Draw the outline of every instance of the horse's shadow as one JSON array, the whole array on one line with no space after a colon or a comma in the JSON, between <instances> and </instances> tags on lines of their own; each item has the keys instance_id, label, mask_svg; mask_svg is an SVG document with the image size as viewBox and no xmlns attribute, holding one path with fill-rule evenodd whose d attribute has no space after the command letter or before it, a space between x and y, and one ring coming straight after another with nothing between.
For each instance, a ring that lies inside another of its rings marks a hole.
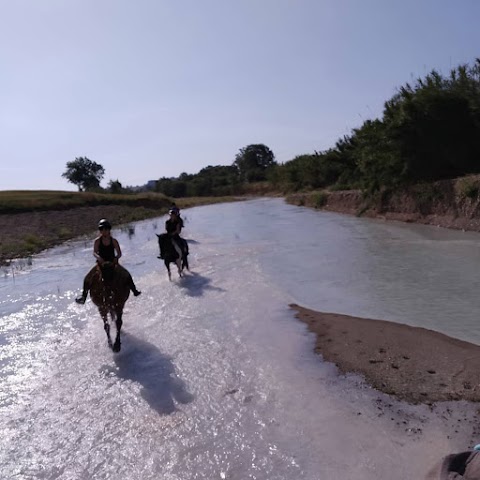
<instances>
[{"instance_id":1,"label":"horse's shadow","mask_svg":"<svg viewBox=\"0 0 480 480\"><path fill-rule=\"evenodd\" d=\"M190 403L194 398L192 394L188 392L183 381L175 374L175 369L170 357L161 353L157 347L150 343L125 332L122 332L122 352L114 356L115 365L119 368L115 372L119 378L131 380L142 385L141 395L149 404L153 408L161 414L172 414L176 409L176 402L182 404Z\"/></svg>"},{"instance_id":2,"label":"horse's shadow","mask_svg":"<svg viewBox=\"0 0 480 480\"><path fill-rule=\"evenodd\" d=\"M200 274L190 271L188 275L185 275L180 278L179 285L181 288L185 290L186 294L192 297L202 296L205 290L212 290L222 292L226 291L219 287L212 286L209 278L200 275Z\"/></svg>"}]
</instances>

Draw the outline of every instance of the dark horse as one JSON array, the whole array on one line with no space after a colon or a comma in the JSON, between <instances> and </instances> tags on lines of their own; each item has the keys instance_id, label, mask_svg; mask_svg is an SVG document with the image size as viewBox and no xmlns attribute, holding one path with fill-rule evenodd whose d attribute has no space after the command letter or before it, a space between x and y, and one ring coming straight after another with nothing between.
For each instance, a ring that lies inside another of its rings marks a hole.
<instances>
[{"instance_id":1,"label":"dark horse","mask_svg":"<svg viewBox=\"0 0 480 480\"><path fill-rule=\"evenodd\" d=\"M176 263L178 270L179 276L182 277L184 268L185 269L189 270L188 258L189 250L187 241L179 237L178 236L179 245L182 251L182 257L180 258L172 243L171 238L168 234L157 234L160 251L160 254L158 258L163 259L168 272L169 279L171 279L170 263Z\"/></svg>"},{"instance_id":2,"label":"dark horse","mask_svg":"<svg viewBox=\"0 0 480 480\"><path fill-rule=\"evenodd\" d=\"M109 347L115 352L119 352L121 348L120 334L122 325L123 308L130 294L129 275L125 269L120 268L116 268L114 264L110 262L105 262L101 268L97 268L97 273L93 276L90 291L91 298L97 307L104 323L104 328L107 335L108 343ZM116 334L115 341L113 344L110 334L110 326L108 314L116 324Z\"/></svg>"}]
</instances>

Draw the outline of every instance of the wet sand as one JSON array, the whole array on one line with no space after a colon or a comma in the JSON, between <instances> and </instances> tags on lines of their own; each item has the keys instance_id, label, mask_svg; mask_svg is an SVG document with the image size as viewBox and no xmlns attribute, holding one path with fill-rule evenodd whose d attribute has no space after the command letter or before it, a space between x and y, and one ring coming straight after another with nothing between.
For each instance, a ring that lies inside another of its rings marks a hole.
<instances>
[{"instance_id":1,"label":"wet sand","mask_svg":"<svg viewBox=\"0 0 480 480\"><path fill-rule=\"evenodd\" d=\"M356 373L362 375L367 383L377 390L414 404L423 403L431 404L441 401L463 400L476 402L480 400L480 346L456 339L434 331L386 321L353 317L339 314L318 312L293 304L290 307L296 311L296 317L307 324L310 330L316 334L316 343L315 350L325 361L335 363L341 373Z\"/></svg>"}]
</instances>

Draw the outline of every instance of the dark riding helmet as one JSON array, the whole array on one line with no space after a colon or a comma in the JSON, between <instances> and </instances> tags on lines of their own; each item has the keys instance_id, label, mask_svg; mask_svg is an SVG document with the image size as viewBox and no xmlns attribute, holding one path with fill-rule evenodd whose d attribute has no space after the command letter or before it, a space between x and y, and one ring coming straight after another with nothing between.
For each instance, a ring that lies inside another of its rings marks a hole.
<instances>
[{"instance_id":1,"label":"dark riding helmet","mask_svg":"<svg viewBox=\"0 0 480 480\"><path fill-rule=\"evenodd\" d=\"M109 221L105 219L101 219L98 224L98 228L101 229L111 229L112 227Z\"/></svg>"},{"instance_id":2,"label":"dark riding helmet","mask_svg":"<svg viewBox=\"0 0 480 480\"><path fill-rule=\"evenodd\" d=\"M169 214L174 214L179 215L179 209L177 207L173 207L169 210Z\"/></svg>"}]
</instances>

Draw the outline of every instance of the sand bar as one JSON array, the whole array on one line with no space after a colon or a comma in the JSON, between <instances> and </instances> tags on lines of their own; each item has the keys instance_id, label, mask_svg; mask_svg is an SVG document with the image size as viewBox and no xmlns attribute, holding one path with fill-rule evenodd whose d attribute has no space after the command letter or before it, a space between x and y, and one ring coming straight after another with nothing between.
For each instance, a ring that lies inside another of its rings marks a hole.
<instances>
[{"instance_id":1,"label":"sand bar","mask_svg":"<svg viewBox=\"0 0 480 480\"><path fill-rule=\"evenodd\" d=\"M431 330L380 320L360 318L332 313L318 312L294 304L290 307L296 311L296 317L307 324L310 330L316 334L316 342L315 351L322 356L325 361L335 363L341 373L356 373L362 375L373 388L411 403L430 403L455 400L480 401L480 346L456 339Z\"/></svg>"}]
</instances>

